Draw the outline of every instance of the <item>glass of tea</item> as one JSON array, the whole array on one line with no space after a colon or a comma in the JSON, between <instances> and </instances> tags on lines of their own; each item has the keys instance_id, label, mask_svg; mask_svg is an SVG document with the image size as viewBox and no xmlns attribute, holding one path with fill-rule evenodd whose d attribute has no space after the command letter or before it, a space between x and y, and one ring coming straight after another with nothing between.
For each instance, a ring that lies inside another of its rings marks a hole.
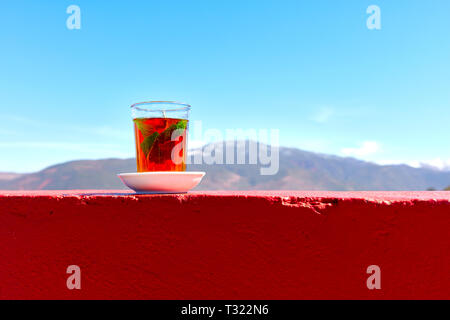
<instances>
[{"instance_id":1,"label":"glass of tea","mask_svg":"<svg viewBox=\"0 0 450 320\"><path fill-rule=\"evenodd\" d=\"M134 125L136 148L137 172L161 171L185 171L186 165L188 119L190 108L188 104L169 101L151 101L136 103L131 106Z\"/></svg>"}]
</instances>

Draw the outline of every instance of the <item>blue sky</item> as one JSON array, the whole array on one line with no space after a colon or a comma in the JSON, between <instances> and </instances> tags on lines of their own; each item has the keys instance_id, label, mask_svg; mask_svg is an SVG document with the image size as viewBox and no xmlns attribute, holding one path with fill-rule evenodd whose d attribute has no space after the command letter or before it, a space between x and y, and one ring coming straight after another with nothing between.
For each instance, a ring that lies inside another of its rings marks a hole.
<instances>
[{"instance_id":1,"label":"blue sky","mask_svg":"<svg viewBox=\"0 0 450 320\"><path fill-rule=\"evenodd\" d=\"M280 129L280 145L386 163L450 162L449 134L450 103L450 0L426 0L259 1L23 1L13 0L0 3L0 155L0 171L30 172L67 160L135 156L129 104L149 100L176 100L192 104L191 120L201 120L204 129L213 128L221 130L239 128ZM81 10L81 30L69 30L66 26L67 6L77 4ZM366 25L368 5L379 5L381 12L381 30L369 30Z\"/></svg>"}]
</instances>

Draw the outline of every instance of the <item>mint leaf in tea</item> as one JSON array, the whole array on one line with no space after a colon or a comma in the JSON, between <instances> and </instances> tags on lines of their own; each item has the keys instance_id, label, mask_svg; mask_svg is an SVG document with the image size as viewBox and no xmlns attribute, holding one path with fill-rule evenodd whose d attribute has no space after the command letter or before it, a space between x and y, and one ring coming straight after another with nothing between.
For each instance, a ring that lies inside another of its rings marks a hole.
<instances>
[{"instance_id":1,"label":"mint leaf in tea","mask_svg":"<svg viewBox=\"0 0 450 320\"><path fill-rule=\"evenodd\" d=\"M134 122L134 127L136 143L136 152L137 172L154 171L184 171L186 167L186 133L188 121L184 119L162 118L137 118L133 120Z\"/></svg>"}]
</instances>

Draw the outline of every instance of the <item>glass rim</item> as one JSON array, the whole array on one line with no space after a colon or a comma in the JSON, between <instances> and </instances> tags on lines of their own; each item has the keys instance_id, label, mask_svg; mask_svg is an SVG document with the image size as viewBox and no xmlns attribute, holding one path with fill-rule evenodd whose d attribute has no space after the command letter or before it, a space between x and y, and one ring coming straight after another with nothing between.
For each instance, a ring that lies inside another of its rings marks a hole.
<instances>
[{"instance_id":1,"label":"glass rim","mask_svg":"<svg viewBox=\"0 0 450 320\"><path fill-rule=\"evenodd\" d=\"M159 112L166 111L164 112L177 111L188 111L191 109L191 105L190 105L186 103L174 101L143 101L145 102L140 102L132 104L129 108L134 109L141 111L154 112ZM147 108L143 108L140 106L151 105L157 105L160 104L166 104L176 106L181 106L180 108L160 109Z\"/></svg>"}]
</instances>

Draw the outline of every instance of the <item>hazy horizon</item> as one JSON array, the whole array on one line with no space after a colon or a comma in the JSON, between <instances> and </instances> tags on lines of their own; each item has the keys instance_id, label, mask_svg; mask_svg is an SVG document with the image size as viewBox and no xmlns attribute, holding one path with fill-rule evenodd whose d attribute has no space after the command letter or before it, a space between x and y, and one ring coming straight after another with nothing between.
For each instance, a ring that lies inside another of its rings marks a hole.
<instances>
[{"instance_id":1,"label":"hazy horizon","mask_svg":"<svg viewBox=\"0 0 450 320\"><path fill-rule=\"evenodd\" d=\"M405 165L414 168L424 168L436 170L445 172L446 171L450 171L450 167L441 167L438 165L434 165L427 163L401 163L403 162L395 163L379 163L362 159L352 156L347 156L318 152L280 145L279 148L291 149L295 149L320 155L336 157L344 158L348 158L375 164L376 165L384 166L395 165ZM78 158L70 159L66 161L58 162L53 163L39 169L32 171L23 172L17 171L6 171L0 170L0 173L5 174L26 174L38 172L46 169L53 166L71 162L82 161L110 160L116 159L121 160L135 159L135 154L127 157L112 157L90 158ZM188 149L188 155L192 156L192 152L201 148L205 146L210 143L199 146L194 147ZM216 141L211 143L221 143L226 141L224 140L222 141ZM251 141L253 140L246 139L246 141Z\"/></svg>"}]
</instances>

